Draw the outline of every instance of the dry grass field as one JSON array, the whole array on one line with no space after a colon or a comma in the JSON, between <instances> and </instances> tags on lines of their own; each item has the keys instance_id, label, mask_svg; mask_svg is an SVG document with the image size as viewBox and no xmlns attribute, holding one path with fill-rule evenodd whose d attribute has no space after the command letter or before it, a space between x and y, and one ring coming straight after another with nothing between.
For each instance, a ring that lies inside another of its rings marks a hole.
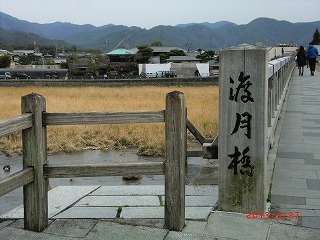
<instances>
[{"instance_id":1,"label":"dry grass field","mask_svg":"<svg viewBox=\"0 0 320 240\"><path fill-rule=\"evenodd\" d=\"M204 135L209 138L213 138L217 134L218 128L218 108L219 91L217 86L193 87L120 87L115 88L87 87L62 88L56 87L4 87L0 88L0 120L21 114L21 96L34 92L43 95L46 99L47 112L100 112L133 110L161 110L165 109L165 95L169 92L176 90L185 93L187 109L188 109L188 118L199 130ZM164 155L164 123L150 124L132 124L110 125L48 126L48 153L80 151L86 149L102 149L107 150L126 147L137 147L140 154L151 155ZM21 133L17 133L4 136L0 138L0 150L8 155L21 154ZM192 139L191 134L187 138Z\"/></svg>"}]
</instances>

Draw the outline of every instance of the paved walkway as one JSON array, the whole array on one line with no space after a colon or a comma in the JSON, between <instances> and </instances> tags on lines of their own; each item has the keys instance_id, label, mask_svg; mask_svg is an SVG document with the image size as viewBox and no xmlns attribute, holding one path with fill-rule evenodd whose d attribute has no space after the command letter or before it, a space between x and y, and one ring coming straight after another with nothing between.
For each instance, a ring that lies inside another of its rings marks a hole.
<instances>
[{"instance_id":1,"label":"paved walkway","mask_svg":"<svg viewBox=\"0 0 320 240\"><path fill-rule=\"evenodd\" d=\"M130 185L128 186L60 186L52 189L48 194L49 204L48 215L50 219L96 219L100 218L107 219L164 219L164 185ZM216 204L218 197L218 187L214 185L204 185L196 186L187 184L185 193L186 219L199 220L206 220L212 209L212 206ZM19 219L23 218L24 211L23 206L21 206L1 216L0 219Z\"/></svg>"},{"instance_id":2,"label":"paved walkway","mask_svg":"<svg viewBox=\"0 0 320 240\"><path fill-rule=\"evenodd\" d=\"M306 69L304 76L298 76L297 68L295 70L293 80L291 84L289 97L287 101L287 105L276 158L276 162L272 184L272 205L273 211L286 212L299 212L299 217L295 223L300 226L320 229L320 73L316 72L315 76L310 76L309 69Z\"/></svg>"},{"instance_id":3,"label":"paved walkway","mask_svg":"<svg viewBox=\"0 0 320 240\"><path fill-rule=\"evenodd\" d=\"M248 219L246 214L242 214L214 211L218 189L216 185L187 186L186 196L186 226L182 232L174 232L163 229L163 206L164 200L163 193L164 189L163 185L149 186L94 186L60 187L49 191L49 206L50 226L41 233L37 233L23 230L23 220L11 220L23 217L23 209L20 207L0 217L0 239L101 239L130 239L135 240L148 239L152 240L161 239L169 240L176 239L191 239L195 240L218 239L251 239L255 240L278 239L320 239L320 150L318 146L320 142L320 73L316 73L315 77L304 76L299 78L295 72L286 106L287 112L280 122L283 122L282 132L276 136L277 141L275 147L270 151L268 163L268 172L272 173L273 162L275 161L274 177L272 182L271 211L277 214L281 212L282 216L279 220L277 216L268 219L259 217ZM295 213L290 218L290 213ZM288 214L285 218L284 213Z\"/></svg>"}]
</instances>

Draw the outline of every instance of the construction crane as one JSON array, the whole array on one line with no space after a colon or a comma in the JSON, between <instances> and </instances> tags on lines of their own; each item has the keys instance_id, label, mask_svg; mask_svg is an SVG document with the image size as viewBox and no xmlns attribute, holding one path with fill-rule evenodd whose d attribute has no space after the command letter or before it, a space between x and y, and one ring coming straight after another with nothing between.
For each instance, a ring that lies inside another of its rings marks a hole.
<instances>
[{"instance_id":1,"label":"construction crane","mask_svg":"<svg viewBox=\"0 0 320 240\"><path fill-rule=\"evenodd\" d=\"M115 47L113 50L117 49L119 45L121 45L124 41L130 37L131 37L132 34L129 35L125 38L120 41Z\"/></svg>"}]
</instances>

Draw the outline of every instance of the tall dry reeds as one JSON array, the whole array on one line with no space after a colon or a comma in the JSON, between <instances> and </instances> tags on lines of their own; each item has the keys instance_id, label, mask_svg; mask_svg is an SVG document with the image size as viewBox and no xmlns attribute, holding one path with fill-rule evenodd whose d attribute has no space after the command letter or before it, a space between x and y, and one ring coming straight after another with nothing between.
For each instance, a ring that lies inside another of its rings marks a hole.
<instances>
[{"instance_id":1,"label":"tall dry reeds","mask_svg":"<svg viewBox=\"0 0 320 240\"><path fill-rule=\"evenodd\" d=\"M217 134L218 128L218 87L213 86L199 87L146 87L124 87L112 88L90 87L58 88L60 87L40 87L0 88L0 119L4 119L10 117L15 116L20 114L21 96L34 92L42 95L46 98L47 108L47 112L100 112L133 110L161 110L165 109L165 95L173 90L177 90L185 93L188 112L188 119L207 137L212 138ZM164 151L164 123L158 123L154 124L89 125L73 126L48 126L48 149L50 153L77 151L85 149L110 149L126 147L138 147L140 154L153 155L163 155ZM17 154L21 152L21 133L4 136L0 138L0 150L9 155ZM193 138L190 134L188 138Z\"/></svg>"}]
</instances>

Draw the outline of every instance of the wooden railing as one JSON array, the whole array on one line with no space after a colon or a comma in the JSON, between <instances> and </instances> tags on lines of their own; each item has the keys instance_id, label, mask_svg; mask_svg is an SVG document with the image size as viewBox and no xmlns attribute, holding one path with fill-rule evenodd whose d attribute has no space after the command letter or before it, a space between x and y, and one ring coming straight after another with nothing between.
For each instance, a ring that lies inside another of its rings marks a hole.
<instances>
[{"instance_id":1,"label":"wooden railing","mask_svg":"<svg viewBox=\"0 0 320 240\"><path fill-rule=\"evenodd\" d=\"M185 222L185 171L187 131L186 123L187 119L186 114L185 98L183 93L176 91L166 94L166 110L156 111L116 112L99 113L95 112L89 113L46 113L45 100L41 95L33 94L22 97L22 115L0 121L0 136L22 130L23 166L23 170L16 173L7 178L0 181L0 196L23 186L24 204L24 228L33 231L43 231L48 225L48 178L92 177L103 176L120 176L133 174L150 175L165 175L165 189L164 224L167 229L179 231L183 229ZM165 136L166 154L164 162L107 164L59 165L50 165L47 160L47 125L95 124L143 123L155 123L158 122L165 122Z\"/></svg>"}]
</instances>

